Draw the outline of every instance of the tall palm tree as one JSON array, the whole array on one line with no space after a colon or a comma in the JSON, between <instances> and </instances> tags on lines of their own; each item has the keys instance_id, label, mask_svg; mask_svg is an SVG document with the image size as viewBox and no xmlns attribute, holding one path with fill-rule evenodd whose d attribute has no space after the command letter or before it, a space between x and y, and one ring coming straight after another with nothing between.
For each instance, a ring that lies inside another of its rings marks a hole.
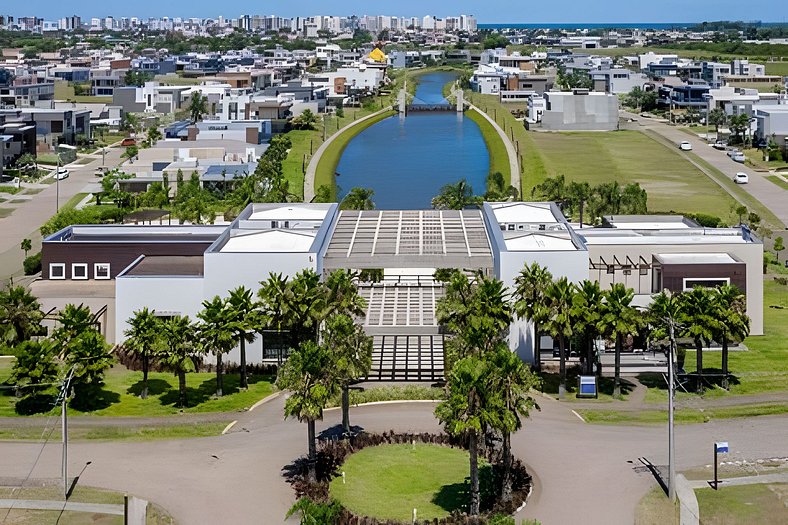
<instances>
[{"instance_id":1,"label":"tall palm tree","mask_svg":"<svg viewBox=\"0 0 788 525\"><path fill-rule=\"evenodd\" d=\"M369 188L353 187L343 199L340 205L340 209L345 210L371 210L375 209L375 204L372 198L375 192Z\"/></svg>"},{"instance_id":2,"label":"tall palm tree","mask_svg":"<svg viewBox=\"0 0 788 525\"><path fill-rule=\"evenodd\" d=\"M22 286L15 286L9 285L7 289L0 292L0 334L2 338L0 342L12 346L16 345L27 340L41 332L41 322L44 316L37 298L30 293Z\"/></svg>"},{"instance_id":3,"label":"tall palm tree","mask_svg":"<svg viewBox=\"0 0 788 525\"><path fill-rule=\"evenodd\" d=\"M682 316L680 320L683 326L682 335L693 339L696 351L697 393L703 393L703 359L702 350L704 344L709 344L713 338L717 323L714 315L716 307L715 300L715 293L709 288L697 286L690 291L682 294Z\"/></svg>"},{"instance_id":4,"label":"tall palm tree","mask_svg":"<svg viewBox=\"0 0 788 525\"><path fill-rule=\"evenodd\" d=\"M521 417L528 417L531 409L539 407L528 393L537 386L538 380L520 358L503 345L492 356L493 388L499 392L503 399L502 406L503 410L498 421L502 437L503 480L502 497L503 501L512 501L512 490L511 467L512 462L511 445L511 433L519 430L522 426Z\"/></svg>"},{"instance_id":5,"label":"tall palm tree","mask_svg":"<svg viewBox=\"0 0 788 525\"><path fill-rule=\"evenodd\" d=\"M327 277L324 284L326 296L324 300L325 310L323 314L324 318L328 317L335 314L343 314L351 316L362 317L366 316L366 301L359 295L357 283L359 275L356 271L339 269L331 272Z\"/></svg>"},{"instance_id":6,"label":"tall palm tree","mask_svg":"<svg viewBox=\"0 0 788 525\"><path fill-rule=\"evenodd\" d=\"M201 92L197 91L192 94L188 109L193 124L195 124L202 119L208 110L207 107L208 100L206 96L203 96Z\"/></svg>"},{"instance_id":7,"label":"tall palm tree","mask_svg":"<svg viewBox=\"0 0 788 525\"><path fill-rule=\"evenodd\" d=\"M436 407L435 415L444 425L448 434L467 438L469 447L470 479L470 503L469 514L476 517L480 511L479 473L478 464L478 443L486 427L499 428L500 408L503 404L499 391L493 387L492 379L494 372L489 360L474 355L460 359L454 366L447 379L448 398Z\"/></svg>"},{"instance_id":8,"label":"tall palm tree","mask_svg":"<svg viewBox=\"0 0 788 525\"><path fill-rule=\"evenodd\" d=\"M330 370L333 360L330 349L311 340L306 340L293 350L284 365L280 368L276 382L277 387L291 392L285 403L284 411L285 417L296 417L299 421L307 423L308 435L308 479L313 482L317 480L315 464L316 456L316 441L315 422L322 419L325 406L329 398L336 391L336 385L331 381L332 377Z\"/></svg>"},{"instance_id":9,"label":"tall palm tree","mask_svg":"<svg viewBox=\"0 0 788 525\"><path fill-rule=\"evenodd\" d=\"M223 394L223 355L231 350L235 343L234 339L235 333L232 324L233 320L227 307L226 302L217 295L213 299L202 301L203 309L196 315L200 320L197 326L197 335L206 352L213 351L216 357L216 396L220 398Z\"/></svg>"},{"instance_id":10,"label":"tall palm tree","mask_svg":"<svg viewBox=\"0 0 788 525\"><path fill-rule=\"evenodd\" d=\"M330 368L330 372L335 378L341 389L342 423L345 434L350 434L349 407L349 386L360 377L365 377L371 368L373 344L372 338L365 333L363 327L355 323L352 318L344 314L337 314L327 319L323 333L322 343L332 350L333 362Z\"/></svg>"},{"instance_id":11,"label":"tall palm tree","mask_svg":"<svg viewBox=\"0 0 788 525\"><path fill-rule=\"evenodd\" d=\"M148 376L150 364L155 348L156 342L159 336L160 322L154 311L144 307L145 308L133 312L133 316L128 319L129 328L123 332L127 339L125 346L129 352L141 361L143 377L143 382L140 397L143 399L147 398L148 392Z\"/></svg>"},{"instance_id":12,"label":"tall palm tree","mask_svg":"<svg viewBox=\"0 0 788 525\"><path fill-rule=\"evenodd\" d=\"M563 399L566 391L566 339L574 334L572 311L572 307L574 295L574 285L565 277L561 277L547 288L545 294L549 307L549 316L545 324L545 328L554 337L558 339L559 345L559 358L560 362L559 369L560 382L559 387L559 399Z\"/></svg>"},{"instance_id":13,"label":"tall palm tree","mask_svg":"<svg viewBox=\"0 0 788 525\"><path fill-rule=\"evenodd\" d=\"M183 408L187 405L186 384L186 374L197 370L200 360L195 326L188 316L177 315L167 320L161 325L161 339L162 347L159 354L161 363L177 376L179 384L179 406Z\"/></svg>"},{"instance_id":14,"label":"tall palm tree","mask_svg":"<svg viewBox=\"0 0 788 525\"><path fill-rule=\"evenodd\" d=\"M296 348L303 342L308 340L317 341L319 324L324 317L326 310L326 298L325 287L320 280L320 276L312 269L307 269L299 272L291 279L284 278L281 274L271 274L268 280L261 282L262 287L258 292L266 318L269 327L279 331L289 331L292 348Z\"/></svg>"},{"instance_id":15,"label":"tall palm tree","mask_svg":"<svg viewBox=\"0 0 788 525\"><path fill-rule=\"evenodd\" d=\"M634 290L621 283L615 283L611 285L611 289L604 292L604 299L599 327L601 333L615 340L614 390L612 395L621 396L620 373L620 366L623 338L629 334L636 334L641 321L640 315L631 304L634 297Z\"/></svg>"},{"instance_id":16,"label":"tall palm tree","mask_svg":"<svg viewBox=\"0 0 788 525\"><path fill-rule=\"evenodd\" d=\"M248 389L246 354L246 344L255 341L255 331L261 324L261 316L251 291L242 285L230 291L227 301L228 312L232 320L231 326L240 348L240 370L239 389Z\"/></svg>"},{"instance_id":17,"label":"tall palm tree","mask_svg":"<svg viewBox=\"0 0 788 525\"><path fill-rule=\"evenodd\" d=\"M473 189L464 179L456 183L444 185L440 190L440 194L432 199L432 207L436 209L441 209L460 210L472 206L478 206L481 202L481 197L474 196Z\"/></svg>"},{"instance_id":18,"label":"tall palm tree","mask_svg":"<svg viewBox=\"0 0 788 525\"><path fill-rule=\"evenodd\" d=\"M515 279L514 310L518 316L531 322L534 327L534 362L537 369L541 369L541 352L540 329L549 316L549 310L545 292L552 283L552 274L544 267L535 262L530 265L526 265Z\"/></svg>"},{"instance_id":19,"label":"tall palm tree","mask_svg":"<svg viewBox=\"0 0 788 525\"><path fill-rule=\"evenodd\" d=\"M601 318L601 313L603 294L598 281L585 280L576 287L576 292L573 299L572 314L575 324L576 330L582 334L583 343L585 354L585 374L594 374L593 364L595 359L594 342L598 334L598 324Z\"/></svg>"},{"instance_id":20,"label":"tall palm tree","mask_svg":"<svg viewBox=\"0 0 788 525\"><path fill-rule=\"evenodd\" d=\"M728 283L717 288L714 293L714 301L715 305L713 315L717 321L715 329L715 337L720 343L722 347L722 360L723 388L728 389L729 385L728 376L728 360L729 354L728 345L730 341L741 341L749 335L750 327L750 320L746 313L746 296L734 286Z\"/></svg>"}]
</instances>

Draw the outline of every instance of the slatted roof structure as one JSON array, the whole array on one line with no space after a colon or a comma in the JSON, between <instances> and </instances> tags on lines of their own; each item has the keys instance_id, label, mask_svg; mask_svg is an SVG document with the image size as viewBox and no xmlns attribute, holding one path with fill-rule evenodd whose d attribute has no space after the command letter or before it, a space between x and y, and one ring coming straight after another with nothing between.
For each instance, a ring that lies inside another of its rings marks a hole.
<instances>
[{"instance_id":1,"label":"slatted roof structure","mask_svg":"<svg viewBox=\"0 0 788 525\"><path fill-rule=\"evenodd\" d=\"M468 268L492 268L493 261L490 243L481 210L379 210L357 211L347 210L340 212L324 260L324 267L328 269L341 268Z\"/></svg>"}]
</instances>

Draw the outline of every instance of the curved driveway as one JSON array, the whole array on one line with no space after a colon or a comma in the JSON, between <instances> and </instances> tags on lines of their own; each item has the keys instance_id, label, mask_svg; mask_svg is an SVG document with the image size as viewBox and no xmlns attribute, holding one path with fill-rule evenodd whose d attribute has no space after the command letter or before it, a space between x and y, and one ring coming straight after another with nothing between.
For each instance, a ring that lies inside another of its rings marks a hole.
<instances>
[{"instance_id":1,"label":"curved driveway","mask_svg":"<svg viewBox=\"0 0 788 525\"><path fill-rule=\"evenodd\" d=\"M73 442L68 449L72 476L83 470L79 483L132 493L164 506L181 524L218 523L279 523L293 501L293 493L280 474L283 467L306 450L306 428L294 420L282 420L283 395L253 411L240 414L232 432L223 436L185 440L141 442ZM536 479L536 491L519 517L533 517L545 524L580 522L587 524L631 523L637 501L655 483L650 474L633 470L639 457L646 457L657 465L666 463L666 431L663 426L637 427L586 425L571 412L571 404L540 398L541 412L537 412L513 438L513 451L529 465ZM711 444L717 439L731 442L731 459L753 459L788 455L788 417L762 417L677 427L678 469L709 463ZM437 431L441 428L433 416L433 403L401 403L353 408L351 422L370 431ZM0 471L5 478L58 478L60 466L60 444L46 445L35 469L30 470L42 445L28 442L0 442ZM340 424L340 411L328 411L318 431Z\"/></svg>"}]
</instances>

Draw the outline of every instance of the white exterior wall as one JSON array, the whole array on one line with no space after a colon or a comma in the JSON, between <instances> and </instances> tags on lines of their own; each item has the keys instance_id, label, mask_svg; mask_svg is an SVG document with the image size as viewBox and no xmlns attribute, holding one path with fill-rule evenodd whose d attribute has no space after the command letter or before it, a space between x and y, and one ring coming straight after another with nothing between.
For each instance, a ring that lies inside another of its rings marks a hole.
<instances>
[{"instance_id":1,"label":"white exterior wall","mask_svg":"<svg viewBox=\"0 0 788 525\"><path fill-rule=\"evenodd\" d=\"M134 311L147 307L158 312L174 312L195 319L204 298L202 277L168 277L146 276L121 276L116 279L116 306L115 310L116 344L125 341L124 331L129 327L127 320L132 316Z\"/></svg>"},{"instance_id":2,"label":"white exterior wall","mask_svg":"<svg viewBox=\"0 0 788 525\"><path fill-rule=\"evenodd\" d=\"M205 285L204 290L204 298L212 298L216 295L223 297L227 296L229 291L240 286L247 286L255 295L260 286L260 282L266 280L270 273L280 273L286 277L294 277L299 271L308 268L318 271L315 253L242 253L216 252L204 254Z\"/></svg>"}]
</instances>

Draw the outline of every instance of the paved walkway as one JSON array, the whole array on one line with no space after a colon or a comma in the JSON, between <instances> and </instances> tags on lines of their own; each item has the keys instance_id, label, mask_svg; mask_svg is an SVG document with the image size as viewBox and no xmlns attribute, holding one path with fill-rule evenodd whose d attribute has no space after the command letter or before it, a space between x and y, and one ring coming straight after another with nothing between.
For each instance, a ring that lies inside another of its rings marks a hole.
<instances>
[{"instance_id":1,"label":"paved walkway","mask_svg":"<svg viewBox=\"0 0 788 525\"><path fill-rule=\"evenodd\" d=\"M43 500L28 500L6 499L0 499L0 508L5 509L13 508L13 509L36 510L66 511L107 514L124 516L124 505L83 503Z\"/></svg>"},{"instance_id":2,"label":"paved walkway","mask_svg":"<svg viewBox=\"0 0 788 525\"><path fill-rule=\"evenodd\" d=\"M304 176L304 202L309 202L315 197L315 177L318 164L320 159L328 147L332 144L334 140L347 130L359 123L363 122L386 112L390 111L390 108L385 108L350 123L343 127L328 138L317 150L310 160Z\"/></svg>"},{"instance_id":3,"label":"paved walkway","mask_svg":"<svg viewBox=\"0 0 788 525\"><path fill-rule=\"evenodd\" d=\"M294 420L283 420L284 395L252 411L237 414L238 422L226 436L149 442L71 442L69 449L70 471L81 473L80 484L133 493L163 506L181 523L279 523L294 500L293 492L281 475L283 467L306 452L306 426ZM526 507L516 519L536 518L546 525L581 521L588 525L631 522L637 502L655 484L652 475L637 468L641 456L658 465L667 463L667 430L661 426L635 427L584 424L571 413L572 404L539 398L540 409L513 438L513 451L528 464L535 478L535 492ZM711 443L718 439L731 442L731 459L751 459L784 456L788 451L784 436L788 434L788 417L759 417L676 427L677 463L679 470L707 463ZM372 432L397 431L438 432L440 428L432 403L399 403L351 409L351 423ZM60 443L44 445L32 442L1 442L0 447L0 471L6 477L56 478L60 471ZM340 425L342 411L328 411L316 430L322 432ZM216 486L221 488L222 505L216 505ZM615 493L616 505L610 505L610 495Z\"/></svg>"},{"instance_id":4,"label":"paved walkway","mask_svg":"<svg viewBox=\"0 0 788 525\"><path fill-rule=\"evenodd\" d=\"M742 164L732 161L724 151L719 151L713 148L705 141L696 136L692 136L672 126L656 120L642 117L628 112L622 112L623 116L637 120L641 127L654 132L674 144L684 141L689 141L693 148L692 153L710 164L730 179L738 172L748 173L750 183L739 186L742 190L747 192L769 209L784 225L788 226L788 192L765 178L764 173L756 171ZM691 161L693 157L682 151L678 153Z\"/></svg>"},{"instance_id":5,"label":"paved walkway","mask_svg":"<svg viewBox=\"0 0 788 525\"><path fill-rule=\"evenodd\" d=\"M494 127L504 144L508 155L511 177L511 185L515 187L520 195L522 195L521 179L520 174L519 161L516 149L509 137L493 118L479 108L468 101L469 107L475 110L481 115Z\"/></svg>"},{"instance_id":6,"label":"paved walkway","mask_svg":"<svg viewBox=\"0 0 788 525\"><path fill-rule=\"evenodd\" d=\"M720 484L724 486L735 486L756 484L777 483L788 483L788 473L775 473L771 474L719 479ZM709 488L709 483L705 480L692 480L687 483L694 489Z\"/></svg>"}]
</instances>

